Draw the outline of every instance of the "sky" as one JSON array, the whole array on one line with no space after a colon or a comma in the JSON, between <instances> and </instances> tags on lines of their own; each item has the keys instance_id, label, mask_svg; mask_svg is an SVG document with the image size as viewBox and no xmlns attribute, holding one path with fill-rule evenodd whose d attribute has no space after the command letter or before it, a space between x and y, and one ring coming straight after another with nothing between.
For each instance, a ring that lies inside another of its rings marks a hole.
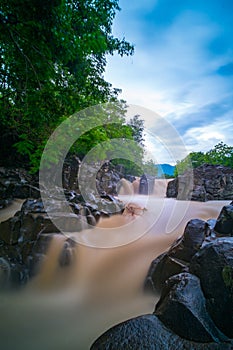
<instances>
[{"instance_id":1,"label":"sky","mask_svg":"<svg viewBox=\"0 0 233 350\"><path fill-rule=\"evenodd\" d=\"M188 152L199 151L205 152L211 149L220 141L233 146L233 26L232 22L233 6L233 0L119 0L121 11L117 13L113 27L113 34L119 38L124 38L135 46L134 56L120 58L118 55L108 57L105 78L114 86L123 90L119 97L125 99L128 104L137 105L152 111L164 119L165 127L169 124L178 134ZM146 135L146 144L152 153L158 151L157 138L160 131L156 131L156 125L150 119L146 128L152 131L152 136ZM162 151L157 162L172 162ZM183 154L177 158L182 158Z\"/></svg>"}]
</instances>

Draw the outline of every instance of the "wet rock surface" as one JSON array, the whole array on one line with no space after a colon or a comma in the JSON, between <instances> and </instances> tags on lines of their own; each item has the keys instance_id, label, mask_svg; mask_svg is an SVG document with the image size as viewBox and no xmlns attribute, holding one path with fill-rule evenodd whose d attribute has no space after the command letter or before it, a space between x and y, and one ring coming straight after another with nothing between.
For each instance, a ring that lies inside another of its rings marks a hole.
<instances>
[{"instance_id":1,"label":"wet rock surface","mask_svg":"<svg viewBox=\"0 0 233 350\"><path fill-rule=\"evenodd\" d=\"M183 175L179 175L176 179L172 180L168 184L166 196L170 198L176 198L182 200L206 201L211 200L228 200L233 198L233 169L219 165L213 165L205 164L192 170L186 171Z\"/></svg>"},{"instance_id":2,"label":"wet rock surface","mask_svg":"<svg viewBox=\"0 0 233 350\"><path fill-rule=\"evenodd\" d=\"M190 265L190 272L199 277L202 289L206 299L207 309L213 320L220 330L224 332L229 337L233 338L233 237L229 238L219 238L203 247L192 259Z\"/></svg>"},{"instance_id":3,"label":"wet rock surface","mask_svg":"<svg viewBox=\"0 0 233 350\"><path fill-rule=\"evenodd\" d=\"M207 311L205 298L201 289L199 278L189 273L182 273L172 277L167 280L160 299L155 308L155 315L170 329L183 338L193 341L200 342L217 342L226 341L227 337L222 334L215 325Z\"/></svg>"},{"instance_id":4,"label":"wet rock surface","mask_svg":"<svg viewBox=\"0 0 233 350\"><path fill-rule=\"evenodd\" d=\"M16 198L25 199L29 197L38 198L40 197L40 194L37 176L30 175L26 170L20 168L16 169L12 169L0 167L0 209L1 209L11 204L13 199Z\"/></svg>"},{"instance_id":5,"label":"wet rock surface","mask_svg":"<svg viewBox=\"0 0 233 350\"><path fill-rule=\"evenodd\" d=\"M93 350L156 350L232 350L233 343L216 343L212 342L208 343L200 343L187 340L180 337L169 329L154 315L143 315L121 323L110 329L98 338L93 344L90 349Z\"/></svg>"},{"instance_id":6,"label":"wet rock surface","mask_svg":"<svg viewBox=\"0 0 233 350\"><path fill-rule=\"evenodd\" d=\"M225 236L233 236L233 202L231 202L231 204L223 207L218 218L214 227L214 230L219 234Z\"/></svg>"},{"instance_id":7,"label":"wet rock surface","mask_svg":"<svg viewBox=\"0 0 233 350\"><path fill-rule=\"evenodd\" d=\"M74 262L76 258L76 252L75 248L76 246L75 242L71 239L68 238L64 243L59 258L59 265L62 267L67 267L71 266Z\"/></svg>"},{"instance_id":8,"label":"wet rock surface","mask_svg":"<svg viewBox=\"0 0 233 350\"><path fill-rule=\"evenodd\" d=\"M185 228L183 236L175 241L172 245L170 249L165 253L156 258L151 264L145 283L145 289L148 291L156 291L160 292L164 286L167 279L172 276L179 273L188 271L190 262L192 257L197 253L204 241L210 234L210 228L207 222L199 219L194 219L189 221Z\"/></svg>"},{"instance_id":9,"label":"wet rock surface","mask_svg":"<svg viewBox=\"0 0 233 350\"><path fill-rule=\"evenodd\" d=\"M154 183L155 177L149 175L143 174L140 179L139 188L139 194L145 195L152 194L154 189Z\"/></svg>"}]
</instances>

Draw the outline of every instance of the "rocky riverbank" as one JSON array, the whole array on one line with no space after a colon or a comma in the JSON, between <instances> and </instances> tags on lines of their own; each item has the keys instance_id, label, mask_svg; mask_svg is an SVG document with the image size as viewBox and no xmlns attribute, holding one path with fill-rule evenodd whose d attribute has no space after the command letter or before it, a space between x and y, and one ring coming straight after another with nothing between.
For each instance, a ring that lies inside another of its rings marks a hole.
<instances>
[{"instance_id":1,"label":"rocky riverbank","mask_svg":"<svg viewBox=\"0 0 233 350\"><path fill-rule=\"evenodd\" d=\"M105 167L99 172L100 184L101 182L100 194L98 197L90 193L88 201L78 192L78 184L76 183L78 167L78 160L74 158L71 164L66 163L64 173L64 191L65 197L69 205L71 213L67 214L63 212L64 204L60 199L58 188L54 190L53 196L48 203L43 203L40 197L40 192L38 180L38 176L30 175L25 169L14 169L0 168L0 205L2 209L12 204L14 198L25 199L20 210L16 212L14 216L4 221L0 222L0 286L3 288L15 288L26 284L30 278L38 272L39 267L45 256L51 239L54 235L61 234L59 227L60 223L70 232L78 232L85 229L90 229L94 227L101 217L108 217L113 213L121 213L124 209L124 204L109 193L114 193L116 185L120 178L120 176L115 175L111 169ZM72 249L75 244L71 239L67 239L64 243L64 247L60 262L62 266L68 265L72 255ZM44 204L49 208L49 216L44 207Z\"/></svg>"},{"instance_id":2,"label":"rocky riverbank","mask_svg":"<svg viewBox=\"0 0 233 350\"><path fill-rule=\"evenodd\" d=\"M173 180L169 182L166 194L168 198L175 198L181 200L187 200L202 201L202 202L210 200L232 200L233 196L233 169L219 165L204 164L204 165L198 167L190 170L179 176Z\"/></svg>"},{"instance_id":3,"label":"rocky riverbank","mask_svg":"<svg viewBox=\"0 0 233 350\"><path fill-rule=\"evenodd\" d=\"M124 322L110 329L97 339L92 346L92 350L110 349L114 350L127 349L145 349L154 350L191 349L195 350L208 349L229 350L233 348L233 262L232 258L233 246L233 239L232 235L233 229L233 202L223 208L217 220L204 221L197 219L192 220L187 224L183 236L173 243L172 247L153 261L147 275L145 283L145 290L154 293L161 293L160 299L156 305L153 314L140 316Z\"/></svg>"}]
</instances>

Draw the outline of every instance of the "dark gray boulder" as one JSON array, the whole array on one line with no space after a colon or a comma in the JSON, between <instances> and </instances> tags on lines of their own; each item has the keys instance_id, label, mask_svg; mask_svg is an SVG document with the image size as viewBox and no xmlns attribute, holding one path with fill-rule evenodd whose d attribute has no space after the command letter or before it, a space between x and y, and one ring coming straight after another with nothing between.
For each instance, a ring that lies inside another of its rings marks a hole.
<instances>
[{"instance_id":1,"label":"dark gray boulder","mask_svg":"<svg viewBox=\"0 0 233 350\"><path fill-rule=\"evenodd\" d=\"M214 227L214 231L219 234L225 236L233 236L233 201L230 205L226 206L223 207L217 219L216 223Z\"/></svg>"},{"instance_id":2,"label":"dark gray boulder","mask_svg":"<svg viewBox=\"0 0 233 350\"><path fill-rule=\"evenodd\" d=\"M185 228L183 236L179 239L173 243L168 253L172 257L183 260L190 263L191 258L195 255L202 245L204 241L210 234L210 229L208 224L206 221L199 219L191 219L187 224Z\"/></svg>"},{"instance_id":3,"label":"dark gray boulder","mask_svg":"<svg viewBox=\"0 0 233 350\"><path fill-rule=\"evenodd\" d=\"M108 330L97 339L91 346L90 350L232 350L233 343L199 343L187 340L180 337L170 330L154 315L144 315L128 320L117 325Z\"/></svg>"},{"instance_id":4,"label":"dark gray boulder","mask_svg":"<svg viewBox=\"0 0 233 350\"><path fill-rule=\"evenodd\" d=\"M166 284L162 291L161 298L157 304L154 312L163 323L164 324L178 335L186 339L198 342L210 342L212 341L217 342L226 341L227 337L220 332L215 325L207 312L206 307L205 298L201 289L199 279L194 275L187 273L182 273L169 278L166 282Z\"/></svg>"},{"instance_id":5,"label":"dark gray boulder","mask_svg":"<svg viewBox=\"0 0 233 350\"><path fill-rule=\"evenodd\" d=\"M71 240L73 239L68 238L64 243L61 251L59 257L58 262L59 260L59 265L62 267L68 267L73 264L76 258L76 251L75 247L76 247L75 241Z\"/></svg>"},{"instance_id":6,"label":"dark gray boulder","mask_svg":"<svg viewBox=\"0 0 233 350\"><path fill-rule=\"evenodd\" d=\"M154 260L152 262L145 281L145 290L155 292L155 291L160 292L164 286L167 279L172 276L178 274L182 272L187 272L189 268L189 263L194 255L195 255L200 248L203 243L205 239L210 233L209 225L205 221L198 219L193 219L188 222L185 228L183 236L174 242L169 250L165 253L161 255Z\"/></svg>"},{"instance_id":7,"label":"dark gray boulder","mask_svg":"<svg viewBox=\"0 0 233 350\"><path fill-rule=\"evenodd\" d=\"M190 264L190 272L199 277L202 289L206 299L207 309L214 322L222 332L232 339L233 335L233 238L229 237L230 238L219 238L214 241L207 244L203 247L200 250L193 258Z\"/></svg>"},{"instance_id":8,"label":"dark gray boulder","mask_svg":"<svg viewBox=\"0 0 233 350\"><path fill-rule=\"evenodd\" d=\"M171 198L177 198L178 192L178 178L175 178L175 179L168 182L167 187L166 193L166 197Z\"/></svg>"},{"instance_id":9,"label":"dark gray boulder","mask_svg":"<svg viewBox=\"0 0 233 350\"><path fill-rule=\"evenodd\" d=\"M147 174L143 174L140 179L139 186L139 194L145 195L152 194L154 189L154 183L155 177Z\"/></svg>"},{"instance_id":10,"label":"dark gray boulder","mask_svg":"<svg viewBox=\"0 0 233 350\"><path fill-rule=\"evenodd\" d=\"M188 264L183 261L177 259L170 256L168 251L168 253L163 254L158 257L154 260L152 262L146 277L144 285L144 290L147 292L160 293L164 286L167 279L174 275L178 274L182 272L188 272Z\"/></svg>"}]
</instances>

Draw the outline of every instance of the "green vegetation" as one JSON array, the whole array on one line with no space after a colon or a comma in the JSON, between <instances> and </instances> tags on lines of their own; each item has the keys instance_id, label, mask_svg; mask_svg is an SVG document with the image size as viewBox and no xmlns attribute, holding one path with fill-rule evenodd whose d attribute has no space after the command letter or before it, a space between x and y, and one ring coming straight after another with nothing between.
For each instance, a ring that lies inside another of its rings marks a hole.
<instances>
[{"instance_id":1,"label":"green vegetation","mask_svg":"<svg viewBox=\"0 0 233 350\"><path fill-rule=\"evenodd\" d=\"M112 34L112 24L116 13L119 9L118 0L53 0L49 1L23 0L2 0L0 6L0 42L1 46L0 79L0 143L1 153L0 160L2 165L29 165L35 172L38 168L41 155L48 138L56 127L69 116L89 106L109 102L116 102L119 90L112 88L111 84L105 81L103 75L106 64L106 55L116 53L122 56L133 54L133 46L123 39L115 38ZM124 118L125 104L119 100L118 104L119 112L116 116L116 123L122 126L115 128L109 125L105 127L102 119L103 126L94 129L82 136L78 144L73 146L73 150L83 157L89 149L99 142L105 141L113 137L122 137L139 140L141 136L140 119L135 117L131 126L127 126ZM86 119L80 119L80 128Z\"/></svg>"},{"instance_id":2,"label":"green vegetation","mask_svg":"<svg viewBox=\"0 0 233 350\"><path fill-rule=\"evenodd\" d=\"M145 174L153 176L157 176L158 171L155 167L154 162L151 160L147 161L143 161L143 149L140 150L140 148L134 147L135 148L131 150L131 158L133 158L133 151L137 150L136 151L134 161L131 161L127 159L123 159L121 158L115 159L112 162L113 165L122 165L124 168L126 174L129 174L135 176L141 176Z\"/></svg>"},{"instance_id":3,"label":"green vegetation","mask_svg":"<svg viewBox=\"0 0 233 350\"><path fill-rule=\"evenodd\" d=\"M146 161L143 165L144 173L152 176L157 176L158 172L158 170L155 166L155 164L153 160L148 160L150 161Z\"/></svg>"},{"instance_id":4,"label":"green vegetation","mask_svg":"<svg viewBox=\"0 0 233 350\"><path fill-rule=\"evenodd\" d=\"M209 151L205 153L201 152L194 152L190 153L187 157L182 160L177 162L175 170L175 176L176 176L183 173L187 170L193 168L195 168L201 165L207 163L205 164L221 165L233 168L233 147L227 145L222 142L221 142L214 146L214 148Z\"/></svg>"}]
</instances>

